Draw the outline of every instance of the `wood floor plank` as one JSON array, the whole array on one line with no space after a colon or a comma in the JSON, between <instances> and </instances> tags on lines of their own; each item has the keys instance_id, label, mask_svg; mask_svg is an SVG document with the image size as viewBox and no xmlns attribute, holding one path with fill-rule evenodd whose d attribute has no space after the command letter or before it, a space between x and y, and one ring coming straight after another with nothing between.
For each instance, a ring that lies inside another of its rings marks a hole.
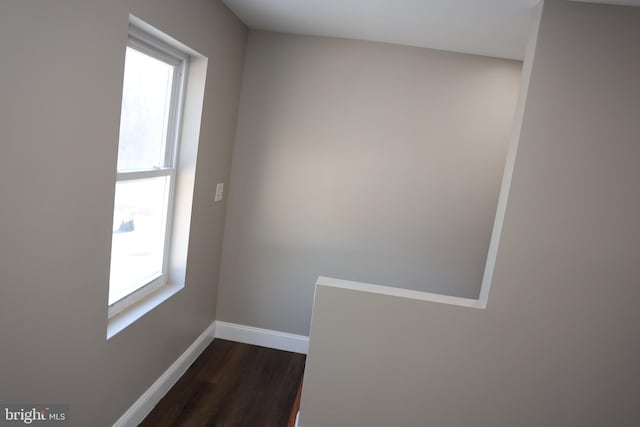
<instances>
[{"instance_id":1,"label":"wood floor plank","mask_svg":"<svg viewBox=\"0 0 640 427\"><path fill-rule=\"evenodd\" d=\"M183 427L224 427L228 426L265 427L287 427L303 375L305 363L304 355L245 344L216 339L207 348L140 425L144 427L178 426Z\"/></svg>"},{"instance_id":2,"label":"wood floor plank","mask_svg":"<svg viewBox=\"0 0 640 427\"><path fill-rule=\"evenodd\" d=\"M295 424L297 416L300 406L301 396L303 381L301 380L300 382L291 412L289 420L287 426L290 427L295 427Z\"/></svg>"}]
</instances>

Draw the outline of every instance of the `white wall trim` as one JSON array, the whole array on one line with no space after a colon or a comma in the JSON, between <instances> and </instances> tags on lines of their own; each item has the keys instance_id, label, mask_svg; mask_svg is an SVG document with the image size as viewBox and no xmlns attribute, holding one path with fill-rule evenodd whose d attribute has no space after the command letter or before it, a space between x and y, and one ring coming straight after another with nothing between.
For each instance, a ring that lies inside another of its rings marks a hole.
<instances>
[{"instance_id":1,"label":"white wall trim","mask_svg":"<svg viewBox=\"0 0 640 427\"><path fill-rule=\"evenodd\" d=\"M215 336L217 338L276 349L281 350L304 354L308 354L309 341L309 337L248 326L220 321L216 321Z\"/></svg>"},{"instance_id":2,"label":"white wall trim","mask_svg":"<svg viewBox=\"0 0 640 427\"><path fill-rule=\"evenodd\" d=\"M141 423L167 392L171 389L209 344L216 338L224 339L281 350L304 354L308 353L309 340L307 336L298 335L237 324L219 321L214 321L185 351L118 420L114 423L112 427L133 427Z\"/></svg>"},{"instance_id":3,"label":"white wall trim","mask_svg":"<svg viewBox=\"0 0 640 427\"><path fill-rule=\"evenodd\" d=\"M184 374L191 365L212 341L216 335L216 322L214 321L156 381L151 386L113 425L113 427L131 427L136 426L144 420L144 419L162 398L175 384Z\"/></svg>"},{"instance_id":4,"label":"white wall trim","mask_svg":"<svg viewBox=\"0 0 640 427\"><path fill-rule=\"evenodd\" d=\"M184 288L184 284L167 284L157 288L150 293L145 295L138 293L142 289L128 297L139 296L143 297L139 300L134 302L130 300L131 304L126 305L119 311L114 313L109 306L108 313L107 333L106 336L107 340L111 338L126 328Z\"/></svg>"},{"instance_id":5,"label":"white wall trim","mask_svg":"<svg viewBox=\"0 0 640 427\"><path fill-rule=\"evenodd\" d=\"M516 107L510 143L508 149L498 202L484 271L479 298L484 308L488 303L490 289L496 264L498 250L505 219L506 212L520 139L524 116L524 113L535 54L540 24L544 2L539 2L535 8L523 65L519 95Z\"/></svg>"},{"instance_id":6,"label":"white wall trim","mask_svg":"<svg viewBox=\"0 0 640 427\"><path fill-rule=\"evenodd\" d=\"M452 305L470 308L484 309L485 305L482 301L475 299L471 299L451 296L407 289L351 281L325 277L320 276L316 282L316 286L325 286L352 290L356 291L383 295L418 300L427 301L436 303Z\"/></svg>"}]
</instances>

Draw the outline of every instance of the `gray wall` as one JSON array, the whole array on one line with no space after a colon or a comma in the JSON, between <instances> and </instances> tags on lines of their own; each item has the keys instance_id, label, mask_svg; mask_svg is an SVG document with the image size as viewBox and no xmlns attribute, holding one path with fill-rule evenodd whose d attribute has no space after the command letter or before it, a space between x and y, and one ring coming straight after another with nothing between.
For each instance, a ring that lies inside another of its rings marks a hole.
<instances>
[{"instance_id":1,"label":"gray wall","mask_svg":"<svg viewBox=\"0 0 640 427\"><path fill-rule=\"evenodd\" d=\"M466 426L499 427L637 426L640 395L640 309L640 246L640 201L638 194L640 147L640 49L640 9L551 1L544 6L523 120L522 131L492 287L486 311L320 286L317 290L309 355L302 398L301 427L344 426Z\"/></svg>"},{"instance_id":2,"label":"gray wall","mask_svg":"<svg viewBox=\"0 0 640 427\"><path fill-rule=\"evenodd\" d=\"M520 79L521 63L517 62L393 45L250 31L249 36L233 162L218 303L218 319L292 333L308 335L314 284L319 274L467 297L478 297L491 232Z\"/></svg>"},{"instance_id":3,"label":"gray wall","mask_svg":"<svg viewBox=\"0 0 640 427\"><path fill-rule=\"evenodd\" d=\"M75 426L110 426L164 371L214 319L225 204L212 204L215 183L228 179L235 128L246 33L245 27L218 1L202 0L175 1L163 0L1 0L0 13L0 159L0 403L69 403ZM112 339L106 341L108 276L121 91L129 12L146 21L207 56L209 60L192 219L186 288Z\"/></svg>"}]
</instances>

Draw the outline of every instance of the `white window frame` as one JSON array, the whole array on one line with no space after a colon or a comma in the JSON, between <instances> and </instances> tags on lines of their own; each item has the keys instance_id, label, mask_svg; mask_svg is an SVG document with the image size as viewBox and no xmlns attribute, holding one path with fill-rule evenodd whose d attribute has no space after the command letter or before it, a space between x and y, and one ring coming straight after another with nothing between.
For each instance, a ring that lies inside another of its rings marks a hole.
<instances>
[{"instance_id":1,"label":"white window frame","mask_svg":"<svg viewBox=\"0 0 640 427\"><path fill-rule=\"evenodd\" d=\"M159 168L123 172L117 171L116 183L158 177L169 177L170 183L168 194L165 224L162 272L149 280L145 285L116 301L108 306L108 317L112 318L133 305L139 302L170 282L169 271L173 217L175 205L175 193L177 173L177 165L179 164L180 138L182 127L182 120L190 55L171 46L154 36L130 24L127 46L151 57L157 59L174 67L171 97L166 131L164 165Z\"/></svg>"}]
</instances>

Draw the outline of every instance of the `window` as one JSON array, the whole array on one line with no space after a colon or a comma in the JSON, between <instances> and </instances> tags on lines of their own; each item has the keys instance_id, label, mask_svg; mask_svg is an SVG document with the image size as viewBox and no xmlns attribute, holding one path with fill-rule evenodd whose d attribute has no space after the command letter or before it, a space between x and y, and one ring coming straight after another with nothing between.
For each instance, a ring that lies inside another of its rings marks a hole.
<instances>
[{"instance_id":1,"label":"window","mask_svg":"<svg viewBox=\"0 0 640 427\"><path fill-rule=\"evenodd\" d=\"M108 301L110 315L115 314L168 283L174 199L176 185L182 109L189 56L145 32L131 26L126 50L115 190L111 258Z\"/></svg>"}]
</instances>

